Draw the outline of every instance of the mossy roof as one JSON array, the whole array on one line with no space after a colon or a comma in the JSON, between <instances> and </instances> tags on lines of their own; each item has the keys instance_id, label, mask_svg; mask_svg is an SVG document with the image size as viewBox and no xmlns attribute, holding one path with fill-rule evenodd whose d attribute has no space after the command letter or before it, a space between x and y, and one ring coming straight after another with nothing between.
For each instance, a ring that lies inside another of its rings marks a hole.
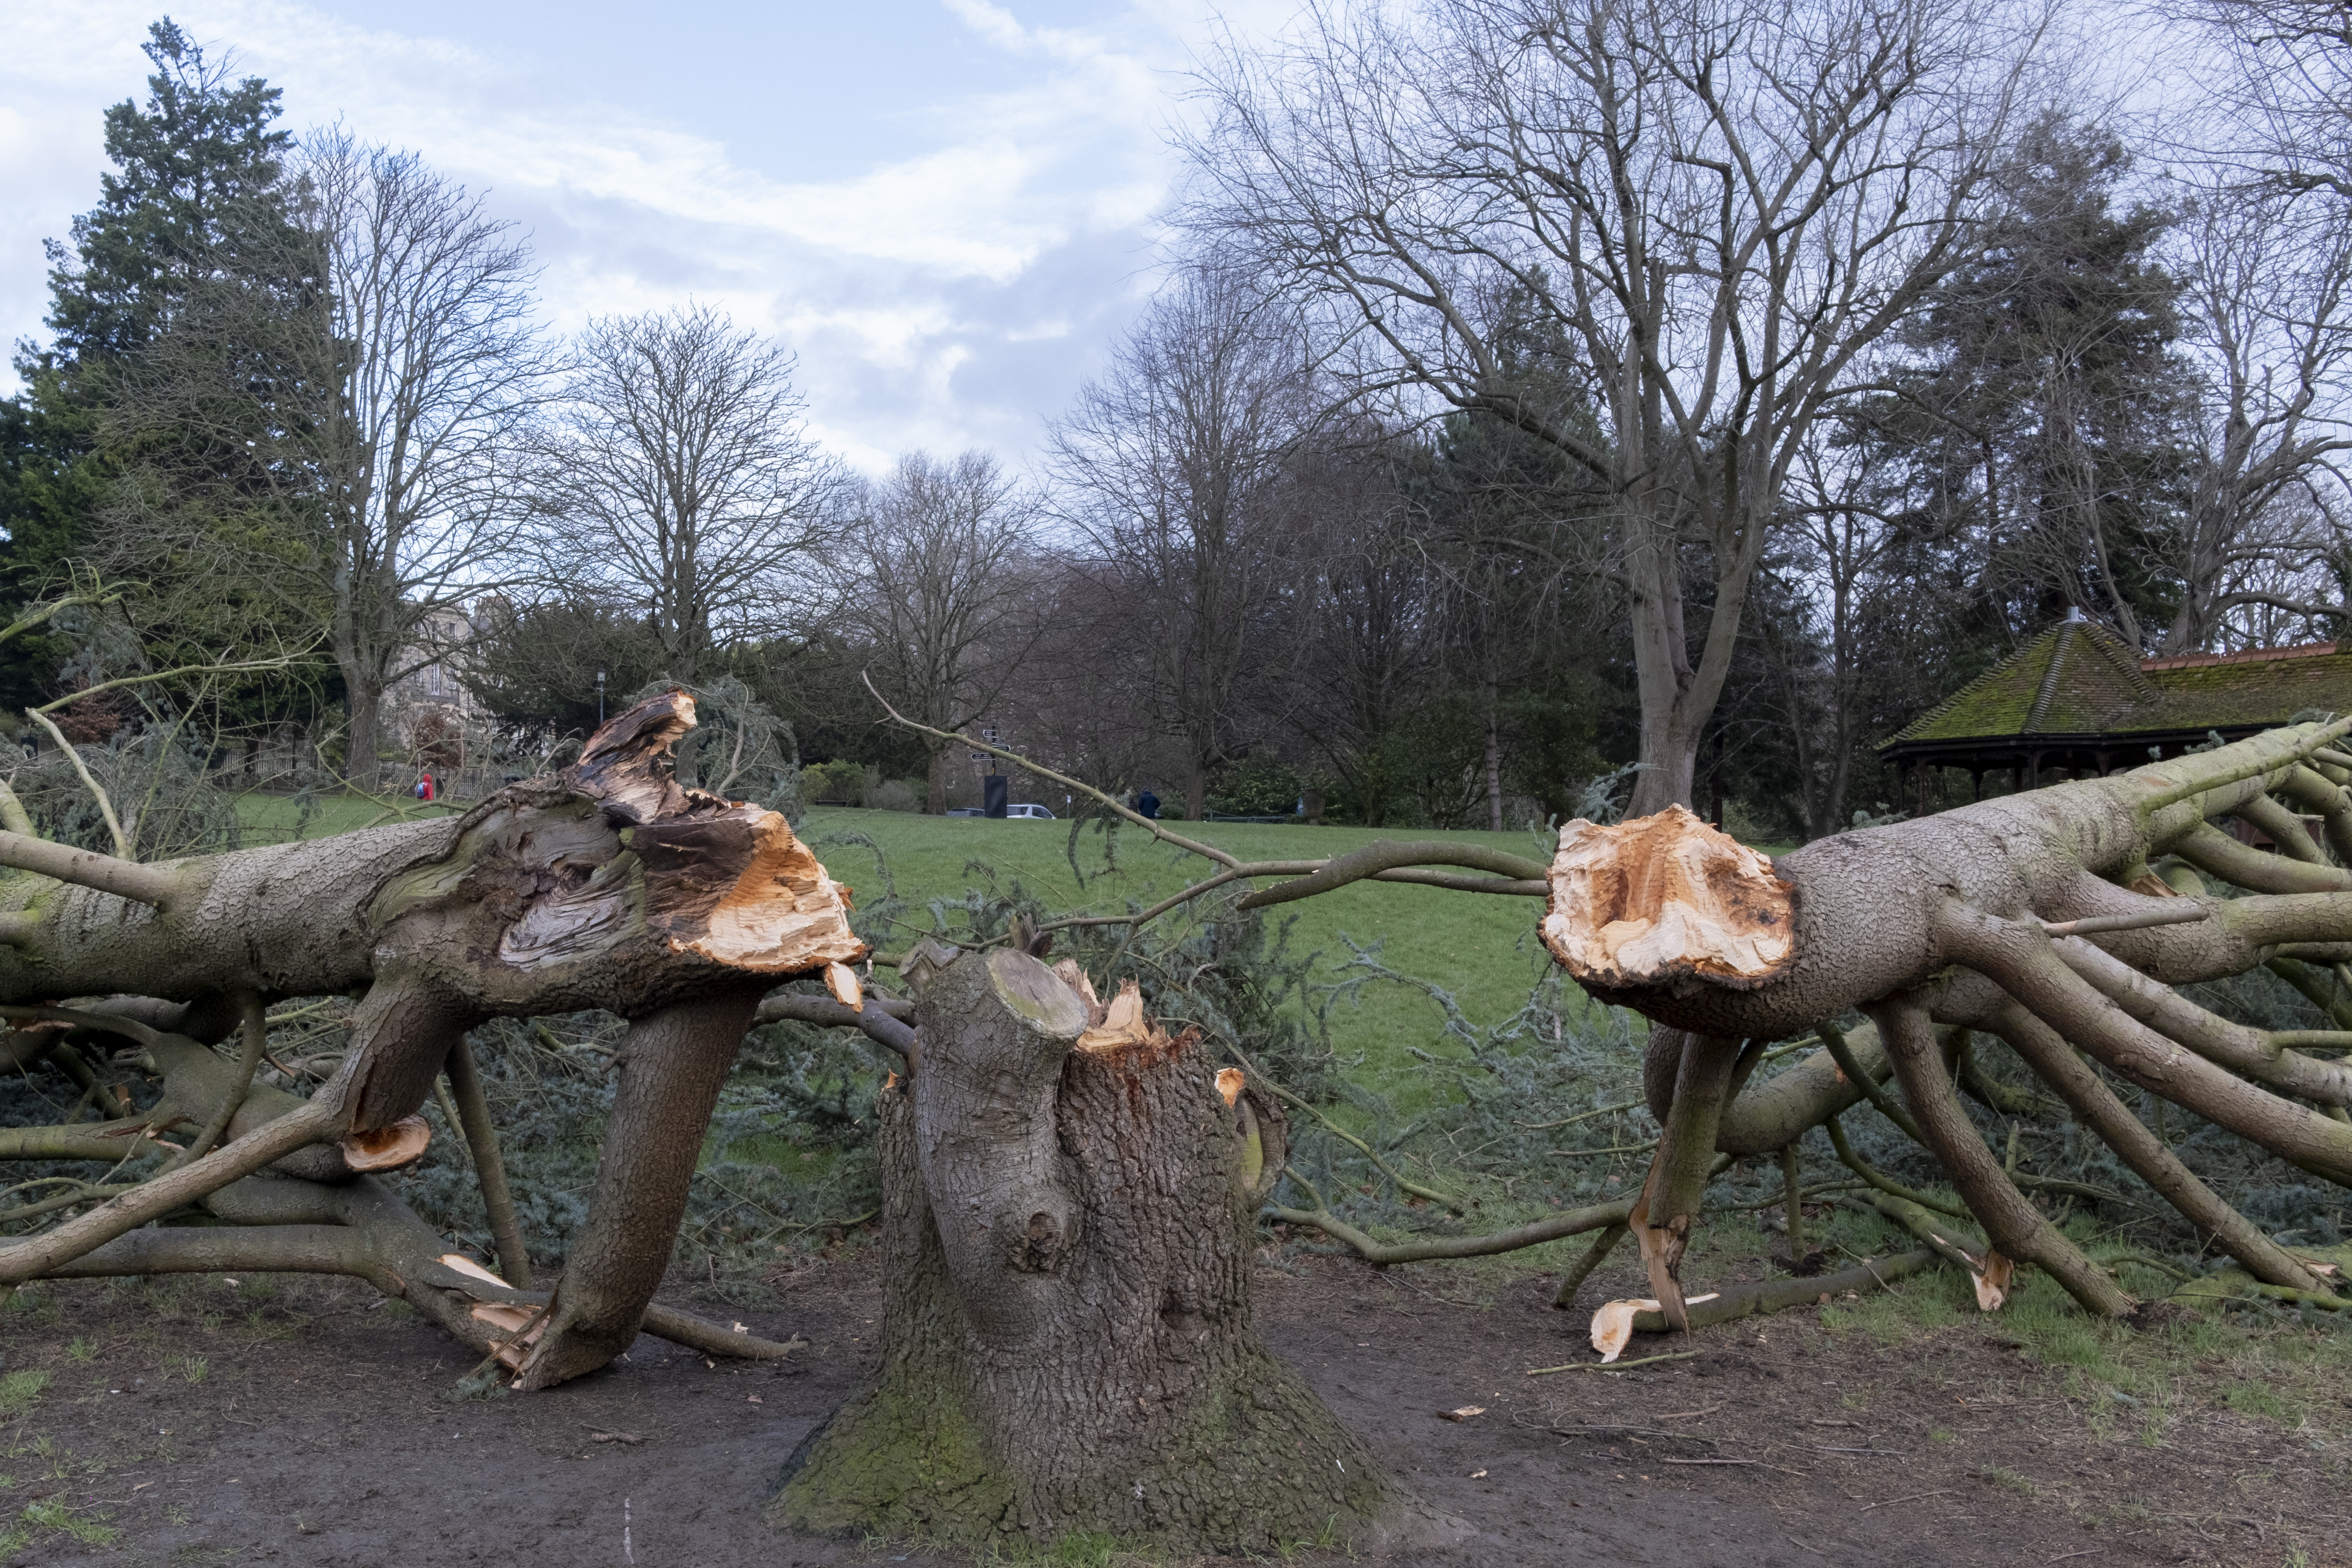
<instances>
[{"instance_id":1,"label":"mossy roof","mask_svg":"<svg viewBox=\"0 0 2352 1568\"><path fill-rule=\"evenodd\" d=\"M1993 739L2029 736L2136 735L2281 724L2301 710L2352 712L2352 650L2339 652L2335 644L2140 660L2118 637L2094 622L2071 620L2049 630L1916 720L1884 744Z\"/></svg>"}]
</instances>

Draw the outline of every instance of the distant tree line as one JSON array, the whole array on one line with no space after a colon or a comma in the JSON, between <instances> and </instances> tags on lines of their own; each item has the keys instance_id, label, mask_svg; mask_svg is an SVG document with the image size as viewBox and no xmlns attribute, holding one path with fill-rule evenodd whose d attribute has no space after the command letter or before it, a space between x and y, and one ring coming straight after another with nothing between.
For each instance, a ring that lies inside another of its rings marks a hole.
<instances>
[{"instance_id":1,"label":"distant tree line","mask_svg":"<svg viewBox=\"0 0 2352 1568\"><path fill-rule=\"evenodd\" d=\"M2352 44L2336 8L2283 0L2196 0L2165 23L2203 47L2191 101L2158 124L2101 110L2063 14L1995 0L1773 9L1696 0L1584 5L1425 0L1396 13L1309 16L1274 45L1233 46L1205 64L1166 284L1049 430L1037 472L1016 476L988 453L908 453L880 476L856 476L810 437L790 351L701 304L597 321L561 342L540 322L528 244L481 200L404 152L279 128L277 89L230 70L166 19L151 28L149 96L106 111L110 174L52 258L49 337L17 347L22 392L0 405L0 592L33 605L83 570L115 592L0 647L0 699L21 710L137 670L185 672L80 714L85 732L203 720L214 738L294 724L352 784L384 783L387 692L423 663L450 661L487 712L546 752L593 727L599 701L683 681L737 716L679 760L685 776L743 787L745 739L934 812L962 802L963 747L878 722L879 702L948 733L980 728L1106 788L1155 788L1171 809L1487 828L1685 802L1776 840L1831 834L1889 796L1874 747L1924 708L2071 613L2094 617L2149 655L2334 637L2345 615L2352 321ZM474 632L460 654L437 628L462 605Z\"/></svg>"}]
</instances>

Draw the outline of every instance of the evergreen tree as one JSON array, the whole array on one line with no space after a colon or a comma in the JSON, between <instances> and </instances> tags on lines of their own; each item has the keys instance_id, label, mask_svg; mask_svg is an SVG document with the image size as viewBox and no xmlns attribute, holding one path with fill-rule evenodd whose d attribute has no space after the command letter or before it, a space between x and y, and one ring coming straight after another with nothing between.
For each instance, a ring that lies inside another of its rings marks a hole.
<instances>
[{"instance_id":1,"label":"evergreen tree","mask_svg":"<svg viewBox=\"0 0 2352 1568\"><path fill-rule=\"evenodd\" d=\"M1921 536L1959 546L1979 564L1977 605L2002 643L2028 636L2075 607L2107 621L2135 645L2143 645L2168 620L2176 590L2148 568L2149 544L2179 500L2186 456L2179 426L2188 370L2177 358L2182 287L2153 254L2173 216L2146 204L2119 204L2130 155L2112 133L2051 113L2031 127L2004 174L2007 209L1992 222L1974 258L1938 288L1904 337L1912 357L1898 374L1898 395L1873 405L1864 417L1865 442L1898 450L1887 510L1906 513Z\"/></svg>"},{"instance_id":2,"label":"evergreen tree","mask_svg":"<svg viewBox=\"0 0 2352 1568\"><path fill-rule=\"evenodd\" d=\"M15 362L25 389L0 403L0 599L22 601L55 580L68 560L92 553L100 514L124 473L128 455L104 417L125 367L171 325L191 289L238 249L225 239L260 209L279 212L287 132L277 129L279 92L255 77L236 79L167 16L152 25L143 49L155 68L144 105L123 100L105 111L104 148L115 169L102 177L100 205L73 220L71 246L50 241L50 342L19 342ZM0 701L16 708L50 694L66 642L59 637L36 637L0 647Z\"/></svg>"}]
</instances>

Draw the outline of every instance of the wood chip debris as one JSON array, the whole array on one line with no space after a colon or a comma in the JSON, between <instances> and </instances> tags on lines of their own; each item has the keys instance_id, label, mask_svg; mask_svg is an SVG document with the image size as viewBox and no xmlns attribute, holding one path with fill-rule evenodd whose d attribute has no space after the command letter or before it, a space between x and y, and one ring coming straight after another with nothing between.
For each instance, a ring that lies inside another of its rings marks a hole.
<instances>
[{"instance_id":1,"label":"wood chip debris","mask_svg":"<svg viewBox=\"0 0 2352 1568\"><path fill-rule=\"evenodd\" d=\"M1454 1422L1461 1422L1486 1413L1486 1406L1465 1405L1438 1412L1440 1418Z\"/></svg>"},{"instance_id":2,"label":"wood chip debris","mask_svg":"<svg viewBox=\"0 0 2352 1568\"><path fill-rule=\"evenodd\" d=\"M637 1446L647 1440L643 1435L620 1429L603 1430L589 1426L590 1440L594 1443L617 1443L625 1446Z\"/></svg>"}]
</instances>

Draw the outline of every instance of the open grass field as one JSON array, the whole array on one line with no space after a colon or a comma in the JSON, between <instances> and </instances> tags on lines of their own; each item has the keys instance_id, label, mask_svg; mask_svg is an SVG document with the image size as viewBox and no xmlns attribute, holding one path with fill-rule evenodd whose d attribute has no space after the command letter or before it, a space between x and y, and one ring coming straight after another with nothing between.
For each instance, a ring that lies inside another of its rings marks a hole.
<instances>
[{"instance_id":1,"label":"open grass field","mask_svg":"<svg viewBox=\"0 0 2352 1568\"><path fill-rule=\"evenodd\" d=\"M902 813L819 806L809 813L803 832L835 877L857 889L862 902L883 891L880 867L910 906L909 923L929 929L920 907L933 900L957 901L975 884L1010 891L1017 882L1053 911L1116 914L1152 903L1216 869L1211 863L1127 828L1119 829L1114 860L1106 857L1104 835L1090 825L1081 835L1074 872L1066 823L932 817ZM1345 979L1353 944L1372 948L1388 967L1445 989L1474 1025L1492 1026L1517 1012L1550 963L1535 938L1542 905L1537 900L1367 882L1267 911L1294 954L1318 953L1313 974L1325 986ZM1409 1115L1425 1092L1425 1065L1406 1047L1459 1056L1444 1038L1444 1010L1429 996L1394 983L1378 982L1338 1002L1330 1016L1333 1045L1353 1078L1390 1098ZM1340 855L1381 838L1442 838L1492 846L1542 861L1549 852L1531 833L1374 829L1223 823L1183 823L1177 830L1249 859L1307 859ZM1180 910L1161 918L1169 922L1199 918ZM870 838L875 847L848 840L853 834Z\"/></svg>"},{"instance_id":2,"label":"open grass field","mask_svg":"<svg viewBox=\"0 0 2352 1568\"><path fill-rule=\"evenodd\" d=\"M370 796L349 792L316 793L305 802L300 796L253 791L237 796L237 807L245 843L249 846L317 838L398 820L454 814L463 806L422 803L404 795Z\"/></svg>"}]
</instances>

